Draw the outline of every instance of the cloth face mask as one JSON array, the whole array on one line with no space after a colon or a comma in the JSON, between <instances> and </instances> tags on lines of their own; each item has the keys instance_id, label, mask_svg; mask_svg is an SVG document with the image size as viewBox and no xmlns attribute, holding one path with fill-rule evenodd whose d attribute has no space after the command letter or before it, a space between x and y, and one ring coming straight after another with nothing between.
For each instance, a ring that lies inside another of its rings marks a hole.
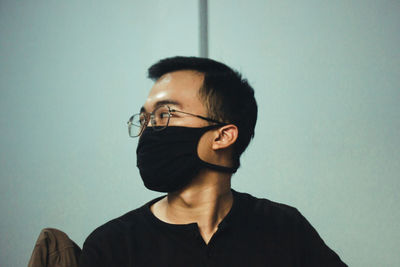
<instances>
[{"instance_id":1,"label":"cloth face mask","mask_svg":"<svg viewBox=\"0 0 400 267\"><path fill-rule=\"evenodd\" d=\"M151 190L161 192L173 192L187 185L198 173L203 168L208 168L222 172L235 173L238 167L231 168L208 163L200 159L197 152L198 143L202 135L210 130L221 126L219 125L212 125L200 128L195 128L175 126L170 126L161 131L155 131L149 127L144 130L139 140L137 150L137 166L145 186Z\"/></svg>"}]
</instances>

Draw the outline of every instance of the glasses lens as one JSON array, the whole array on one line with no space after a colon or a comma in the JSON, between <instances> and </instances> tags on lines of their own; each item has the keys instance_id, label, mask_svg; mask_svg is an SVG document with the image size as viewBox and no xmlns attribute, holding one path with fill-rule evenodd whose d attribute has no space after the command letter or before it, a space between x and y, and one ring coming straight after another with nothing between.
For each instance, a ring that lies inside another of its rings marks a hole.
<instances>
[{"instance_id":1,"label":"glasses lens","mask_svg":"<svg viewBox=\"0 0 400 267\"><path fill-rule=\"evenodd\" d=\"M136 137L140 135L144 126L145 126L145 118L144 114L135 114L129 119L128 123L128 127L129 135L132 137Z\"/></svg>"},{"instance_id":2,"label":"glasses lens","mask_svg":"<svg viewBox=\"0 0 400 267\"><path fill-rule=\"evenodd\" d=\"M170 118L171 114L170 114L168 106L161 106L155 110L154 111L151 117L151 123L152 125L154 130L159 131L165 129L168 125Z\"/></svg>"},{"instance_id":3,"label":"glasses lens","mask_svg":"<svg viewBox=\"0 0 400 267\"><path fill-rule=\"evenodd\" d=\"M170 111L168 106L160 106L154 110L151 114L145 113L136 114L131 117L128 122L128 129L130 137L137 137L141 135L143 131L148 125L150 120L151 125L149 125L153 130L157 131L161 131L167 127L171 116ZM150 116L150 118L147 117Z\"/></svg>"}]
</instances>

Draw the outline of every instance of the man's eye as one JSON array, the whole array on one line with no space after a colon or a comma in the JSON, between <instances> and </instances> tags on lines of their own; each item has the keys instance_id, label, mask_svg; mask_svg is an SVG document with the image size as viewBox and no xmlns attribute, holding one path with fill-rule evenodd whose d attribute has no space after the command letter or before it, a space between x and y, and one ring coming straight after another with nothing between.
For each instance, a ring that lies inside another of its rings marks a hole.
<instances>
[{"instance_id":1,"label":"man's eye","mask_svg":"<svg viewBox=\"0 0 400 267\"><path fill-rule=\"evenodd\" d=\"M166 113L160 113L160 117L161 119L168 118L169 117L169 113L165 112Z\"/></svg>"}]
</instances>

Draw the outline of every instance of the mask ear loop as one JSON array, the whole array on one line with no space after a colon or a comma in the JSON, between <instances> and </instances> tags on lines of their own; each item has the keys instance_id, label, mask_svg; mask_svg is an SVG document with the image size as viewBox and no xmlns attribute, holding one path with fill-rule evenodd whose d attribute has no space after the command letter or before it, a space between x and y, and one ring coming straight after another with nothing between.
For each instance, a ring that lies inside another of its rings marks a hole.
<instances>
[{"instance_id":1,"label":"mask ear loop","mask_svg":"<svg viewBox=\"0 0 400 267\"><path fill-rule=\"evenodd\" d=\"M217 165L210 163L204 161L199 158L203 166L207 167L207 168L215 170L220 172L229 173L236 173L238 166L232 167L228 167Z\"/></svg>"},{"instance_id":2,"label":"mask ear loop","mask_svg":"<svg viewBox=\"0 0 400 267\"><path fill-rule=\"evenodd\" d=\"M199 138L199 139L196 146L195 153L197 157L197 158L204 167L217 171L227 173L236 173L237 169L239 168L239 164L236 163L234 167L230 167L222 166L210 163L203 160L199 157L198 152L198 144L200 140L201 137L209 130L224 126L225 124L215 124L217 125L212 125L204 127L204 131Z\"/></svg>"}]
</instances>

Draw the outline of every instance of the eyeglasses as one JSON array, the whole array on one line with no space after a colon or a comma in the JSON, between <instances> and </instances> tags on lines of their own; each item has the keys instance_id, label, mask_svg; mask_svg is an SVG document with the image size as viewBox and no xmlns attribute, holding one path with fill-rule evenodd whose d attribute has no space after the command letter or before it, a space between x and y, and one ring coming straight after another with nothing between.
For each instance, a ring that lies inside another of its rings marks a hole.
<instances>
[{"instance_id":1,"label":"eyeglasses","mask_svg":"<svg viewBox=\"0 0 400 267\"><path fill-rule=\"evenodd\" d=\"M127 123L128 127L129 136L134 138L140 136L151 121L151 128L155 131L160 131L165 129L169 125L170 119L175 115L172 113L180 113L193 116L211 122L223 125L226 124L216 120L198 115L174 109L172 109L167 105L163 105L158 107L151 113L143 112L131 116Z\"/></svg>"}]
</instances>

